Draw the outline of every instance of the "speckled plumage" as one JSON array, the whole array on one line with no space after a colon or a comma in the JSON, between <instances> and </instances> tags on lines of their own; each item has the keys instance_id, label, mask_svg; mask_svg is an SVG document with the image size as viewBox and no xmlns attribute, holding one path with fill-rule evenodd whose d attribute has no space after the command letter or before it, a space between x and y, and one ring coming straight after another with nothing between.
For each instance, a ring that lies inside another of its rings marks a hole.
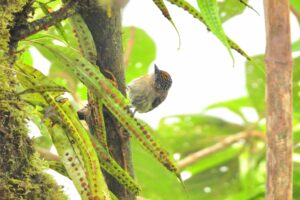
<instances>
[{"instance_id":1,"label":"speckled plumage","mask_svg":"<svg viewBox=\"0 0 300 200\"><path fill-rule=\"evenodd\" d=\"M127 86L128 91L128 95L131 101L132 106L134 107L136 112L143 113L148 112L152 110L162 103L166 98L169 90L172 84L172 80L169 74L166 72L158 69L158 68L155 64L155 73L145 75L138 78L129 83L128 88Z\"/></svg>"}]
</instances>

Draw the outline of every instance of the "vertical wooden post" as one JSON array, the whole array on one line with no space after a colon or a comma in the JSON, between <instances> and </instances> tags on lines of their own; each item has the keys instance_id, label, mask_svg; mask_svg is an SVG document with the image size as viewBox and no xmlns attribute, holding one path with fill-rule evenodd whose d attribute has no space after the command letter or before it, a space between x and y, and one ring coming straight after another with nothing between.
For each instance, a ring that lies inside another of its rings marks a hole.
<instances>
[{"instance_id":1,"label":"vertical wooden post","mask_svg":"<svg viewBox=\"0 0 300 200\"><path fill-rule=\"evenodd\" d=\"M267 88L266 92L267 110L267 156L267 169L266 200L292 200L292 150L293 146L292 127L292 68L291 47L290 30L289 7L289 0L264 0L266 33L267 41L265 63L266 61L266 80Z\"/></svg>"}]
</instances>

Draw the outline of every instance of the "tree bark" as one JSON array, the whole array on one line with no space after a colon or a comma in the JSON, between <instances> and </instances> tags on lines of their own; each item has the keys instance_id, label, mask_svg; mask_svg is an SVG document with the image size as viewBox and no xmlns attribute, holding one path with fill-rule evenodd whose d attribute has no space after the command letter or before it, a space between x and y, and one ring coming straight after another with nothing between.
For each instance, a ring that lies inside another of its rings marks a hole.
<instances>
[{"instance_id":1,"label":"tree bark","mask_svg":"<svg viewBox=\"0 0 300 200\"><path fill-rule=\"evenodd\" d=\"M26 0L18 1L1 1L0 6L0 14L1 18L0 23L0 59L1 57L0 76L1 83L0 92L0 199L10 200L23 199L52 199L63 200L67 199L62 190L51 177L43 172L43 163L34 152L32 141L28 136L28 132L26 122L28 116L25 110L25 102L19 98L17 92L18 80L15 72L14 65L17 58L17 41L13 41L11 37L15 26L21 23L27 24L27 10L31 5L31 1Z\"/></svg>"},{"instance_id":2,"label":"tree bark","mask_svg":"<svg viewBox=\"0 0 300 200\"><path fill-rule=\"evenodd\" d=\"M87 8L83 6L80 10L80 13L92 34L97 50L97 65L99 66L102 73L111 79L115 79L117 85L120 91L125 95L125 88L126 88L124 75L123 58L122 38L121 15L121 11L117 4L113 4L111 16L107 16L107 11L99 7L92 6ZM121 125L108 110L104 109L104 114L107 136L107 141L110 152L115 160L133 177L133 171L129 137L128 139L128 134ZM135 196L129 192L111 176L105 173L108 186L111 191L120 199L127 199L125 200L135 199ZM94 124L89 124L89 127L94 126ZM87 120L88 123L94 120ZM97 109L95 106L91 109Z\"/></svg>"},{"instance_id":3,"label":"tree bark","mask_svg":"<svg viewBox=\"0 0 300 200\"><path fill-rule=\"evenodd\" d=\"M265 14L265 22L267 39L266 54L266 74L267 88L266 92L267 108L267 170L266 199L271 200L292 200L292 149L293 145L292 132L292 66L291 49L290 30L289 7L289 0L264 0Z\"/></svg>"}]
</instances>

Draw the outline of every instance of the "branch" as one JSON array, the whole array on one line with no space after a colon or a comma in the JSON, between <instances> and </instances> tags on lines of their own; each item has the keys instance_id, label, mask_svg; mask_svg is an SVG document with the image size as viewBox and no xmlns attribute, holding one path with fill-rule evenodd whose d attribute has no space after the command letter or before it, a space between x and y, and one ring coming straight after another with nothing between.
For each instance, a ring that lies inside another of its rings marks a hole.
<instances>
[{"instance_id":1,"label":"branch","mask_svg":"<svg viewBox=\"0 0 300 200\"><path fill-rule=\"evenodd\" d=\"M225 138L221 141L209 147L202 149L187 156L178 162L177 165L180 169L182 169L200 160L209 155L216 153L241 140L242 139L249 139L250 137L254 137L259 138L263 140L265 139L265 137L261 132L255 131L250 131L246 132L242 132L229 136Z\"/></svg>"},{"instance_id":2,"label":"branch","mask_svg":"<svg viewBox=\"0 0 300 200\"><path fill-rule=\"evenodd\" d=\"M59 156L56 155L52 153L48 150L35 146L35 150L39 153L41 157L48 161L60 161L60 160Z\"/></svg>"},{"instance_id":3,"label":"branch","mask_svg":"<svg viewBox=\"0 0 300 200\"><path fill-rule=\"evenodd\" d=\"M67 18L75 13L75 11L74 7L78 4L78 0L71 0L67 3L63 6L63 7L56 11L48 14L48 15L42 18L29 23L24 26L24 24L18 25L14 27L11 31L11 39L14 41L19 41L42 30L50 27Z\"/></svg>"}]
</instances>

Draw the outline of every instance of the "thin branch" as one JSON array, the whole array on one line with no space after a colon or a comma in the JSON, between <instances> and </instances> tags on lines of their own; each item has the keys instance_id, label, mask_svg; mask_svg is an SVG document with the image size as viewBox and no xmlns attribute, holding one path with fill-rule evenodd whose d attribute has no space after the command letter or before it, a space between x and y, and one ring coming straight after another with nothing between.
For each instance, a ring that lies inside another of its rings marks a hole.
<instances>
[{"instance_id":1,"label":"thin branch","mask_svg":"<svg viewBox=\"0 0 300 200\"><path fill-rule=\"evenodd\" d=\"M74 7L78 4L78 0L71 0L58 10L54 12L50 13L46 16L42 18L29 23L24 26L24 24L17 26L14 27L11 31L11 39L14 41L19 41L42 30L50 27L67 18L75 13L75 11Z\"/></svg>"},{"instance_id":2,"label":"thin branch","mask_svg":"<svg viewBox=\"0 0 300 200\"><path fill-rule=\"evenodd\" d=\"M60 161L60 160L59 156L56 155L52 153L48 150L35 146L35 150L39 153L41 157L48 161Z\"/></svg>"},{"instance_id":3,"label":"thin branch","mask_svg":"<svg viewBox=\"0 0 300 200\"><path fill-rule=\"evenodd\" d=\"M180 169L184 168L200 160L207 156L218 152L239 141L243 139L248 139L252 137L258 138L264 140L265 136L260 132L256 131L250 131L246 132L242 132L229 136L225 138L221 141L209 147L202 149L187 156L178 162L177 165Z\"/></svg>"}]
</instances>

